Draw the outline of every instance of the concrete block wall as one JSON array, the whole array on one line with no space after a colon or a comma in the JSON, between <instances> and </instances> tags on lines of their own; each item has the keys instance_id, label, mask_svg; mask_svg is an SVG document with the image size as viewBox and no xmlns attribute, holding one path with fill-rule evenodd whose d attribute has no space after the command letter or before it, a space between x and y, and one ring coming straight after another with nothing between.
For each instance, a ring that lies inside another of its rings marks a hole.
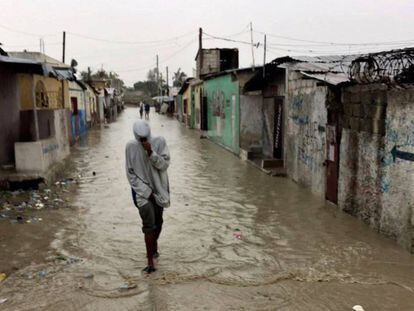
<instances>
[{"instance_id":1,"label":"concrete block wall","mask_svg":"<svg viewBox=\"0 0 414 311\"><path fill-rule=\"evenodd\" d=\"M259 95L254 96L240 95L240 147L243 149L248 151L252 148L258 147L262 147L263 118L263 97Z\"/></svg>"},{"instance_id":2,"label":"concrete block wall","mask_svg":"<svg viewBox=\"0 0 414 311\"><path fill-rule=\"evenodd\" d=\"M413 243L414 221L413 216L414 204L414 162L405 159L393 158L393 147L401 152L414 153L414 88L402 89L389 89L384 85L372 84L374 85L357 85L343 89L344 125L341 142L338 202L340 208L358 217L377 230L393 238L406 248L413 252L414 248Z\"/></svg>"},{"instance_id":3,"label":"concrete block wall","mask_svg":"<svg viewBox=\"0 0 414 311\"><path fill-rule=\"evenodd\" d=\"M17 83L17 75L7 70L4 68L0 67L0 134L0 165L10 164L14 162L14 142L19 140L19 126L20 122L19 101L19 97Z\"/></svg>"},{"instance_id":4,"label":"concrete block wall","mask_svg":"<svg viewBox=\"0 0 414 311\"><path fill-rule=\"evenodd\" d=\"M59 146L55 138L51 138L32 142L19 142L15 143L16 170L19 172L31 172L42 173L46 174L48 169L50 165L59 160L60 156Z\"/></svg>"},{"instance_id":5,"label":"concrete block wall","mask_svg":"<svg viewBox=\"0 0 414 311\"><path fill-rule=\"evenodd\" d=\"M325 129L327 121L327 114L326 103L328 90L326 86L318 86L317 80L306 79L298 72L290 71L288 78L288 94L285 109L285 138L284 142L285 158L287 173L293 180L308 187L314 192L324 197L326 185L326 173L323 165L326 155L326 136Z\"/></svg>"}]
</instances>

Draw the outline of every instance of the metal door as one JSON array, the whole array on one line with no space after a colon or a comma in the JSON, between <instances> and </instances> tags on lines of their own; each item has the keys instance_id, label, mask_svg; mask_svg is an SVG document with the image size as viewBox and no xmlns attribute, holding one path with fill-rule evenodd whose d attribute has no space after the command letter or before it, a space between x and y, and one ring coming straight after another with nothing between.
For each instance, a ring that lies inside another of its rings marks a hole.
<instances>
[{"instance_id":1,"label":"metal door","mask_svg":"<svg viewBox=\"0 0 414 311\"><path fill-rule=\"evenodd\" d=\"M207 100L207 96L203 96L202 98L201 105L201 130L206 131L208 130L208 121Z\"/></svg>"},{"instance_id":2,"label":"metal door","mask_svg":"<svg viewBox=\"0 0 414 311\"><path fill-rule=\"evenodd\" d=\"M77 98L75 97L71 97L71 102L72 122L72 127L73 139L75 142L80 135L80 129L78 111L78 105Z\"/></svg>"},{"instance_id":3,"label":"metal door","mask_svg":"<svg viewBox=\"0 0 414 311\"><path fill-rule=\"evenodd\" d=\"M338 200L338 187L339 165L339 137L336 125L330 125L328 124L326 128L326 144L327 148L326 153L326 159L325 163L326 169L326 199L336 204Z\"/></svg>"},{"instance_id":4,"label":"metal door","mask_svg":"<svg viewBox=\"0 0 414 311\"><path fill-rule=\"evenodd\" d=\"M273 142L273 157L276 159L283 159L283 98L279 97L275 97L274 102L274 119Z\"/></svg>"}]
</instances>

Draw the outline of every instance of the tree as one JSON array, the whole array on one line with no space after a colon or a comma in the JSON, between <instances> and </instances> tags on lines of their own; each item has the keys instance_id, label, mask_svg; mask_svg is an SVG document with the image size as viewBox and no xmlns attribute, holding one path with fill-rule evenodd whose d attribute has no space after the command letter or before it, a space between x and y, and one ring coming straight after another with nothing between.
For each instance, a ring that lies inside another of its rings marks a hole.
<instances>
[{"instance_id":1,"label":"tree","mask_svg":"<svg viewBox=\"0 0 414 311\"><path fill-rule=\"evenodd\" d=\"M176 87L181 87L184 83L187 77L187 76L183 71L182 73L181 68L180 68L177 70L178 71L173 73L173 86Z\"/></svg>"},{"instance_id":2,"label":"tree","mask_svg":"<svg viewBox=\"0 0 414 311\"><path fill-rule=\"evenodd\" d=\"M134 84L134 90L139 91L141 91L146 95L150 97L153 97L157 95L158 93L158 87L156 81L151 81L147 80L149 81L139 81L135 83Z\"/></svg>"},{"instance_id":3,"label":"tree","mask_svg":"<svg viewBox=\"0 0 414 311\"><path fill-rule=\"evenodd\" d=\"M80 74L80 79L85 82L95 79L102 79L111 80L112 84L117 86L121 88L123 88L125 84L123 80L119 78L119 74L113 71L107 72L103 69L97 70L96 72L92 73L88 67L88 71L81 71Z\"/></svg>"}]
</instances>

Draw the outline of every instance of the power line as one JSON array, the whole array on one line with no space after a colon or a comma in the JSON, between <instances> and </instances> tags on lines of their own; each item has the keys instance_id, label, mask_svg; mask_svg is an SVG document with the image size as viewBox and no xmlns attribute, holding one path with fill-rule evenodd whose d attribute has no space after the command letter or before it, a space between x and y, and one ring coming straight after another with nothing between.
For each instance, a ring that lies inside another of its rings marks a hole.
<instances>
[{"instance_id":1,"label":"power line","mask_svg":"<svg viewBox=\"0 0 414 311\"><path fill-rule=\"evenodd\" d=\"M293 41L304 42L308 43L321 44L331 45L344 46L359 46L380 45L388 45L399 44L414 43L414 39L406 40L394 41L382 42L360 43L341 43L335 42L319 41L296 38L268 33L267 33L260 31L254 31L261 34L266 34L269 36L282 39Z\"/></svg>"},{"instance_id":2,"label":"power line","mask_svg":"<svg viewBox=\"0 0 414 311\"><path fill-rule=\"evenodd\" d=\"M180 49L176 51L170 55L160 61L159 64L165 63L167 61L171 59L181 52L187 48L196 41L198 41L195 39L193 39L186 44ZM146 67L142 67L131 69L124 70L118 71L118 70L115 72L119 73L132 72L148 70L152 69L155 67L144 66Z\"/></svg>"},{"instance_id":3,"label":"power line","mask_svg":"<svg viewBox=\"0 0 414 311\"><path fill-rule=\"evenodd\" d=\"M109 43L132 45L147 44L152 44L163 43L177 40L188 36L193 34L195 33L191 31L182 35L161 40L141 41L129 41L113 40L94 37L87 35L80 34L71 32L66 32L69 34L73 36L83 38L85 39L97 41Z\"/></svg>"},{"instance_id":4,"label":"power line","mask_svg":"<svg viewBox=\"0 0 414 311\"><path fill-rule=\"evenodd\" d=\"M18 33L29 36L34 36L38 38L40 37L53 36L58 35L56 34L37 34L23 31L11 28L7 26L1 25L0 24L0 28L2 28L11 32Z\"/></svg>"},{"instance_id":5,"label":"power line","mask_svg":"<svg viewBox=\"0 0 414 311\"><path fill-rule=\"evenodd\" d=\"M251 46L252 46L252 43L247 41L236 40L234 39L222 37L217 36L213 35L211 35L203 31L203 34L211 38L219 40L244 44ZM254 44L254 46L259 47L260 43L261 42L258 42Z\"/></svg>"},{"instance_id":6,"label":"power line","mask_svg":"<svg viewBox=\"0 0 414 311\"><path fill-rule=\"evenodd\" d=\"M305 53L316 54L351 54L351 53L355 54L359 54L363 51L371 51L376 48L377 49L379 49L379 47L367 47L363 48L359 47L354 47L347 50L346 51L342 50L325 50L303 49L292 49L276 47L279 45L272 44L271 46L266 49L271 50L273 50L289 52L294 53L302 53L307 54ZM405 45L395 45L394 48L400 48L405 47Z\"/></svg>"}]
</instances>

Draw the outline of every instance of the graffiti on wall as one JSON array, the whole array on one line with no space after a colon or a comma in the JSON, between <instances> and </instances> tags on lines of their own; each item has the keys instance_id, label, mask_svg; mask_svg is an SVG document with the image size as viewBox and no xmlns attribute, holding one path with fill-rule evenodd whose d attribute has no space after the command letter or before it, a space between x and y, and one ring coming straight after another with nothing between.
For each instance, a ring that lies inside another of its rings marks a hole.
<instances>
[{"instance_id":1,"label":"graffiti on wall","mask_svg":"<svg viewBox=\"0 0 414 311\"><path fill-rule=\"evenodd\" d=\"M293 102L290 117L295 124L299 125L308 124L309 122L309 116L304 106L304 101L302 96L298 96L293 99Z\"/></svg>"},{"instance_id":2,"label":"graffiti on wall","mask_svg":"<svg viewBox=\"0 0 414 311\"><path fill-rule=\"evenodd\" d=\"M224 94L222 90L215 90L212 95L212 100L213 116L220 117L223 119L225 118L224 106L225 104L225 98Z\"/></svg>"},{"instance_id":3,"label":"graffiti on wall","mask_svg":"<svg viewBox=\"0 0 414 311\"><path fill-rule=\"evenodd\" d=\"M324 155L325 146L325 142L324 127L320 126L318 122L310 122L299 127L298 138L298 156L299 160L307 166L310 170L314 170L318 168L321 161Z\"/></svg>"}]
</instances>

